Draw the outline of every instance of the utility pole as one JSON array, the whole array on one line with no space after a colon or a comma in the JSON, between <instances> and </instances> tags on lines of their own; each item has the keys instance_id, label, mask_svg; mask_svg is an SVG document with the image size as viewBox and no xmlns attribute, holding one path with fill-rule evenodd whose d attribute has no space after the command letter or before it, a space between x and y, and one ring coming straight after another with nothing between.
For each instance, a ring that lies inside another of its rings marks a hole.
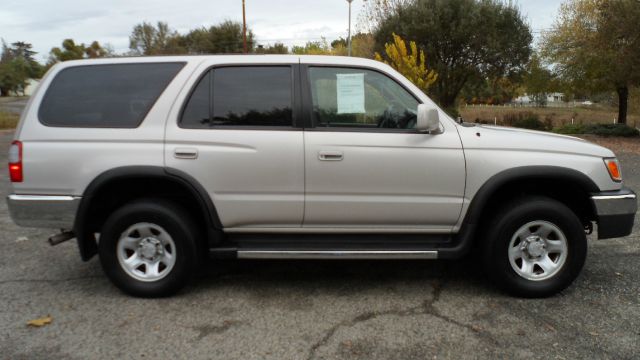
<instances>
[{"instance_id":1,"label":"utility pole","mask_svg":"<svg viewBox=\"0 0 640 360\"><path fill-rule=\"evenodd\" d=\"M242 0L242 5L243 25L243 48L244 54L247 54L247 48L246 29L246 24L245 5L245 0Z\"/></svg>"},{"instance_id":2,"label":"utility pole","mask_svg":"<svg viewBox=\"0 0 640 360\"><path fill-rule=\"evenodd\" d=\"M349 8L349 12L348 27L348 40L347 38L348 45L347 43L348 49L348 56L351 56L351 4L353 0L347 0Z\"/></svg>"}]
</instances>

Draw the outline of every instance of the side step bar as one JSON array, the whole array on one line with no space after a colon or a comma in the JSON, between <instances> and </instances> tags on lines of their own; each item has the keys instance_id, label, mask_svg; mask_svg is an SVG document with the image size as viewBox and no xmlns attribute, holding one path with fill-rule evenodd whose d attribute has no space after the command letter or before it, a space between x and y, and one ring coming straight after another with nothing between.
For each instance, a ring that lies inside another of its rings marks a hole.
<instances>
[{"instance_id":1,"label":"side step bar","mask_svg":"<svg viewBox=\"0 0 640 360\"><path fill-rule=\"evenodd\" d=\"M438 255L438 251L428 250L261 250L237 249L237 258L242 259L437 259Z\"/></svg>"}]
</instances>

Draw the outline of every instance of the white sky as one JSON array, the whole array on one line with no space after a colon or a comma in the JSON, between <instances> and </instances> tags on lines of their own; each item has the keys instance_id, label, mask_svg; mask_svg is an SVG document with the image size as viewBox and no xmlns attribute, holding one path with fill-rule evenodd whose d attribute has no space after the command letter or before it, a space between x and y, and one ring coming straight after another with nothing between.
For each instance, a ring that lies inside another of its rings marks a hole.
<instances>
[{"instance_id":1,"label":"white sky","mask_svg":"<svg viewBox=\"0 0 640 360\"><path fill-rule=\"evenodd\" d=\"M9 43L20 41L31 42L38 53L37 59L45 61L52 46L59 46L64 38L72 38L78 43L89 43L95 39L102 44L109 44L118 52L128 51L128 37L134 25L143 21L167 21L172 28L184 33L196 27L213 25L227 19L242 21L241 0L108 0L104 1L86 0L0 0L0 37ZM346 37L348 16L346 0L246 0L248 26L253 30L259 43L283 42L287 45L300 45L310 40L319 40L323 35L329 41L341 36ZM515 0L534 30L549 28L552 24L561 0ZM356 25L363 0L354 0L352 11L352 27Z\"/></svg>"}]
</instances>

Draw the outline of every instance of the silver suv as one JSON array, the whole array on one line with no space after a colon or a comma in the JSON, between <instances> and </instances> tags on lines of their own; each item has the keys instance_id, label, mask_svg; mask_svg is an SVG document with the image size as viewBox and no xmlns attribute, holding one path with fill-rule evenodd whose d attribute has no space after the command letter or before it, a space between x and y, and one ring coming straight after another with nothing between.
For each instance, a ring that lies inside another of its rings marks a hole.
<instances>
[{"instance_id":1,"label":"silver suv","mask_svg":"<svg viewBox=\"0 0 640 360\"><path fill-rule=\"evenodd\" d=\"M69 61L51 68L24 112L9 152L12 192L7 201L13 219L18 225L63 229L49 240L53 245L76 237L83 261L98 254L106 275L123 291L138 296L165 296L177 292L206 257L228 257L244 259L449 259L469 255L483 261L488 275L511 294L528 297L549 296L567 287L579 274L587 253L586 233L592 231L595 221L599 239L625 236L631 232L637 206L635 193L623 187L619 163L610 150L573 137L455 122L402 75L382 63L358 58L310 56L181 56Z\"/></svg>"}]
</instances>

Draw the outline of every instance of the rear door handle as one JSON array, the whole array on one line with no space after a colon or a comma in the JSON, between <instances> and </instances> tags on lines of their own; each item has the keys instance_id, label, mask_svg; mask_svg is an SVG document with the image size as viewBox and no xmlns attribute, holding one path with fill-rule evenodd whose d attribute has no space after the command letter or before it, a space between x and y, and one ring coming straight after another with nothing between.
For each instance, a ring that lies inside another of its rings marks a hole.
<instances>
[{"instance_id":1,"label":"rear door handle","mask_svg":"<svg viewBox=\"0 0 640 360\"><path fill-rule=\"evenodd\" d=\"M342 152L338 151L320 151L319 154L319 160L324 161L339 161L343 160L344 157Z\"/></svg>"},{"instance_id":2,"label":"rear door handle","mask_svg":"<svg viewBox=\"0 0 640 360\"><path fill-rule=\"evenodd\" d=\"M197 159L198 155L198 150L194 148L176 148L174 151L174 157L178 159Z\"/></svg>"}]
</instances>

